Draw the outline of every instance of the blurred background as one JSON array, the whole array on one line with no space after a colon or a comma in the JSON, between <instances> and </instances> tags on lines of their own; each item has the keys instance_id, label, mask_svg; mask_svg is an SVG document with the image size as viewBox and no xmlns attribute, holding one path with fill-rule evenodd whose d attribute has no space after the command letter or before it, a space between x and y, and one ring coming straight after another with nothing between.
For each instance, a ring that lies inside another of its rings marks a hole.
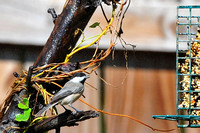
<instances>
[{"instance_id":1,"label":"blurred background","mask_svg":"<svg viewBox=\"0 0 200 133\"><path fill-rule=\"evenodd\" d=\"M117 44L114 54L114 58L110 57L102 63L102 67L96 71L106 80L106 83L99 79L95 74L91 74L91 78L87 82L98 89L96 90L87 85L84 94L86 96L85 101L94 106L102 109L108 112L126 114L134 117L150 125L155 128L164 129L175 129L172 133L188 132L196 133L200 131L198 128L177 129L175 121L154 120L151 115L175 115L176 113L176 33L176 16L177 6L182 5L200 5L199 0L132 0L128 11L124 19L123 28L124 33L122 36L127 43L137 46L134 50L131 46L127 47L128 59L128 70L126 67L126 63L124 55L124 50L120 44ZM47 13L47 8L54 8L59 15L66 0L0 0L0 89L0 102L2 102L10 90L10 87L15 79L12 72L19 72L31 66L42 49L50 34L54 25L52 21L51 15ZM154 131L130 119L113 116L101 115L101 117L81 122L80 126L67 128L69 127L62 128L62 132L85 133L150 133ZM101 30L91 29L87 27L95 22L99 22L102 27L106 27L106 22L103 16L100 8L98 8L93 16L84 32L85 36L88 37L99 34ZM73 57L72 62L79 60L81 54L81 60L90 58L93 54L95 46L83 51ZM87 110L91 109L79 101L73 105L81 110ZM102 49L108 46L110 41L108 37L104 37L100 46ZM111 7L103 4L106 14L110 16Z\"/></svg>"}]
</instances>

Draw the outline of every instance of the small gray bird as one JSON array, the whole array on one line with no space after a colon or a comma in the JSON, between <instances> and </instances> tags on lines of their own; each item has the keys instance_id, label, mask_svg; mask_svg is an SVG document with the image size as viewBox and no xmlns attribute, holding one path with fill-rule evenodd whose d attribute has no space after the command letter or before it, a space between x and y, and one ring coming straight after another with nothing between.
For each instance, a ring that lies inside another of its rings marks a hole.
<instances>
[{"instance_id":1,"label":"small gray bird","mask_svg":"<svg viewBox=\"0 0 200 133\"><path fill-rule=\"evenodd\" d=\"M65 84L61 90L60 90L53 96L52 101L36 114L36 116L39 116L50 108L60 103L64 108L63 104L64 105L67 105L71 107L77 112L78 112L78 110L72 106L72 103L76 101L83 93L84 89L84 83L87 78L90 76L83 73L75 73L72 78Z\"/></svg>"}]
</instances>

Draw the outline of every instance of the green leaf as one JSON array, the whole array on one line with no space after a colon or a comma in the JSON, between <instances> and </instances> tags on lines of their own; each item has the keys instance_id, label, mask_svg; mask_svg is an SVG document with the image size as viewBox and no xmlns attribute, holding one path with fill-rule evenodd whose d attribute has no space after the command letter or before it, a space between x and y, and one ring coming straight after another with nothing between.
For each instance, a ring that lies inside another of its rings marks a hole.
<instances>
[{"instance_id":1,"label":"green leaf","mask_svg":"<svg viewBox=\"0 0 200 133\"><path fill-rule=\"evenodd\" d=\"M23 109L28 109L29 107L29 100L26 98L24 98L23 101L23 103L19 103L18 106L18 108Z\"/></svg>"},{"instance_id":2,"label":"green leaf","mask_svg":"<svg viewBox=\"0 0 200 133\"><path fill-rule=\"evenodd\" d=\"M24 110L24 115L28 117L29 119L31 112L31 108Z\"/></svg>"},{"instance_id":3,"label":"green leaf","mask_svg":"<svg viewBox=\"0 0 200 133\"><path fill-rule=\"evenodd\" d=\"M26 109L24 110L24 114L20 114L16 115L16 116L15 120L19 122L23 121L24 122L28 121L28 120L30 117L31 112L31 108Z\"/></svg>"},{"instance_id":4,"label":"green leaf","mask_svg":"<svg viewBox=\"0 0 200 133\"><path fill-rule=\"evenodd\" d=\"M23 98L23 102L22 103L18 103L18 108L23 109L24 110L23 114L17 114L15 120L19 122L23 121L26 122L30 117L31 112L31 108L29 108L29 99L25 98Z\"/></svg>"},{"instance_id":5,"label":"green leaf","mask_svg":"<svg viewBox=\"0 0 200 133\"><path fill-rule=\"evenodd\" d=\"M18 106L18 108L23 109L28 109L30 107L28 107L22 103L19 103Z\"/></svg>"},{"instance_id":6,"label":"green leaf","mask_svg":"<svg viewBox=\"0 0 200 133\"><path fill-rule=\"evenodd\" d=\"M27 98L23 98L23 101L26 106L29 107L29 100Z\"/></svg>"},{"instance_id":7,"label":"green leaf","mask_svg":"<svg viewBox=\"0 0 200 133\"><path fill-rule=\"evenodd\" d=\"M88 27L93 28L95 28L101 24L98 22L96 22Z\"/></svg>"}]
</instances>

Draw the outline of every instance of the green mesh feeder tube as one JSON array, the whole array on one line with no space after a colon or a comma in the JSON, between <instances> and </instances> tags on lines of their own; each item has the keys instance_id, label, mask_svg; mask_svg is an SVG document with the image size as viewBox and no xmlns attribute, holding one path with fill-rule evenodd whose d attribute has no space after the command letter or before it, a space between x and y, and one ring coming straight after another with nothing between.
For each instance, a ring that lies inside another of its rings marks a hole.
<instances>
[{"instance_id":1,"label":"green mesh feeder tube","mask_svg":"<svg viewBox=\"0 0 200 133\"><path fill-rule=\"evenodd\" d=\"M176 34L177 38L176 43L177 44L176 49L176 110L176 115L153 115L152 117L156 119L161 119L177 121L177 127L200 127L200 15L200 6L177 6L177 21Z\"/></svg>"}]
</instances>

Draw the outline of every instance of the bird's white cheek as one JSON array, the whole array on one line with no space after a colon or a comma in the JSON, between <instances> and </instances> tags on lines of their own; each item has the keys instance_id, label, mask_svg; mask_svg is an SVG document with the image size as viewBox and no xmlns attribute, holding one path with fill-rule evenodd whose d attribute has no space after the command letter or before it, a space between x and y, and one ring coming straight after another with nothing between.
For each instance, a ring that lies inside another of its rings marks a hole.
<instances>
[{"instance_id":1,"label":"bird's white cheek","mask_svg":"<svg viewBox=\"0 0 200 133\"><path fill-rule=\"evenodd\" d=\"M66 105L71 104L77 100L81 95L82 94L73 94L68 96L62 100L61 104Z\"/></svg>"}]
</instances>

